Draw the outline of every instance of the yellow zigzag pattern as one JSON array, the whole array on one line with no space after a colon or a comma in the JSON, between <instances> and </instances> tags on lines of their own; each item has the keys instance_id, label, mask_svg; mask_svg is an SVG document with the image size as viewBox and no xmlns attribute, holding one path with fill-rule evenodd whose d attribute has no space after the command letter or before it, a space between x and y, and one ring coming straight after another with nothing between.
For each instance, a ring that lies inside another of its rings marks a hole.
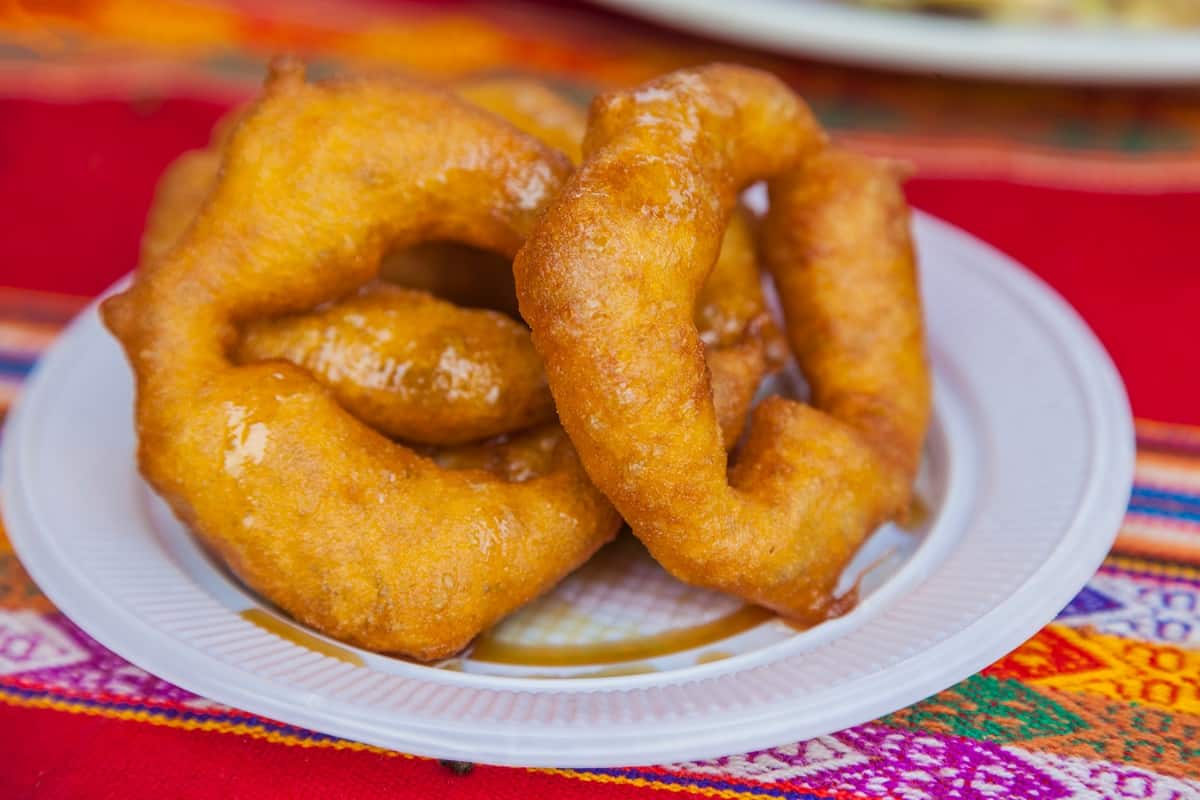
<instances>
[{"instance_id":1,"label":"yellow zigzag pattern","mask_svg":"<svg viewBox=\"0 0 1200 800\"><path fill-rule=\"evenodd\" d=\"M1030 686L1052 688L1064 691L1094 694L1127 702L1150 705L1200 715L1200 651L1099 633L1093 629L1078 629L1052 624L987 671L993 676L1015 678Z\"/></svg>"}]
</instances>

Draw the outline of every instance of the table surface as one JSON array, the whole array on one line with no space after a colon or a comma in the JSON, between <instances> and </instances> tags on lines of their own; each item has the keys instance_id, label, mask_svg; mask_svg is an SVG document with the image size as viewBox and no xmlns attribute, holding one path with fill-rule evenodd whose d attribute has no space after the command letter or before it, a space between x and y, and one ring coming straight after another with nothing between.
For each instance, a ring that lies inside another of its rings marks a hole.
<instances>
[{"instance_id":1,"label":"table surface","mask_svg":"<svg viewBox=\"0 0 1200 800\"><path fill-rule=\"evenodd\" d=\"M318 74L378 64L441 77L494 72L543 75L582 101L604 86L628 85L673 68L721 58L772 68L802 92L838 139L861 150L910 160L918 170L906 189L914 205L953 222L1018 258L1063 293L1097 331L1125 378L1138 421L1137 482L1114 554L1058 618L1014 653L945 692L885 718L819 739L704 763L594 770L458 769L309 732L206 701L153 677L104 650L39 594L0 533L0 797L426 796L636 796L672 792L724 797L841 798L1200 798L1200 340L1200 270L1194 250L1200 206L1200 90L1142 91L1020 86L893 74L784 59L668 32L604 12L552 3L518 6L356 4L342 5L244 3L233 6L97 0L74 7L0 16L0 298L0 405L7 407L39 353L86 300L132 267L153 184L164 165L185 149L202 145L219 114L254 92L266 58L277 51L302 52Z\"/></svg>"}]
</instances>

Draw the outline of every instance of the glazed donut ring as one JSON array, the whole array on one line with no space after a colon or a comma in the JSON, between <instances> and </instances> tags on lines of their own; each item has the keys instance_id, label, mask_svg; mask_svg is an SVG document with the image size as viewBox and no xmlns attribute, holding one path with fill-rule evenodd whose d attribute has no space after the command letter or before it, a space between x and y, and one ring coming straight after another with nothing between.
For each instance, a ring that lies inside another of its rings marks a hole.
<instances>
[{"instance_id":1,"label":"glazed donut ring","mask_svg":"<svg viewBox=\"0 0 1200 800\"><path fill-rule=\"evenodd\" d=\"M749 68L717 65L672 73L634 90L603 95L593 103L582 164L549 208L514 261L521 314L529 322L562 421L588 472L659 562L684 581L735 594L801 622L819 621L840 609L832 594L839 574L867 533L883 521L905 513L929 411L929 388L906 207L891 173L868 161L825 153L825 138L803 103L775 77ZM758 406L736 464L727 464L694 309L740 191L754 180L770 177L773 208L765 233L770 266L783 295L787 330L800 367L816 385L813 406L772 396Z\"/></svg>"},{"instance_id":2,"label":"glazed donut ring","mask_svg":"<svg viewBox=\"0 0 1200 800\"><path fill-rule=\"evenodd\" d=\"M238 365L229 360L240 322L301 311L348 294L372 279L385 248L435 238L460 240L512 256L571 167L566 158L499 119L442 92L400 82L348 80L308 85L299 66L285 60L274 65L265 92L232 135L218 184L181 242L102 306L103 318L122 343L136 375L140 470L184 522L247 583L296 618L331 636L368 648L431 660L457 652L478 632L552 586L612 536L620 520L603 496L591 485L566 439L553 444L545 474L517 483L477 469L449 470L376 432L345 411L306 371L280 361Z\"/></svg>"}]
</instances>

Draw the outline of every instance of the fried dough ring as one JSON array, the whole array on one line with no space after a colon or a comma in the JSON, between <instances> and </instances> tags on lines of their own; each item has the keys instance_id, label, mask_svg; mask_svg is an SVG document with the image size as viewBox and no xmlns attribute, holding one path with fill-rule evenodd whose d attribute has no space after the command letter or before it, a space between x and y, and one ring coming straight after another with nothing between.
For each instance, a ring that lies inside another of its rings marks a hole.
<instances>
[{"instance_id":1,"label":"fried dough ring","mask_svg":"<svg viewBox=\"0 0 1200 800\"><path fill-rule=\"evenodd\" d=\"M764 222L764 250L785 313L787 338L808 381L813 406L853 429L890 466L889 475L907 492L917 471L931 406L931 392L908 208L898 183L903 171L890 164L833 147L769 183L770 209Z\"/></svg>"},{"instance_id":2,"label":"fried dough ring","mask_svg":"<svg viewBox=\"0 0 1200 800\"><path fill-rule=\"evenodd\" d=\"M283 358L307 369L333 391L345 408L383 433L416 443L457 444L496 436L554 420L554 409L541 366L525 328L501 312L457 307L423 293L375 283L353 296L315 311L246 322L234 354L238 362ZM158 183L140 246L142 269L148 269L175 245L196 216L217 181L223 144L242 108L218 122L209 148L185 152L169 165ZM429 242L398 250L383 262L383 267L406 265L408 282L423 288L446 290L484 306L492 296L516 310L510 262L501 255L452 242ZM471 283L471 271L478 270L479 283Z\"/></svg>"},{"instance_id":3,"label":"fried dough ring","mask_svg":"<svg viewBox=\"0 0 1200 800\"><path fill-rule=\"evenodd\" d=\"M537 357L532 344L485 312L422 302L423 314L404 316L417 305L416 296L366 289L367 295L320 311L246 323L235 357L242 362L280 358L303 366L329 387L352 413L385 433L411 442L452 445L497 436L554 419L553 403L542 372L530 366ZM766 311L759 278L759 260L749 212L740 207L729 223L719 257L697 300L696 318L706 349L717 410L726 448L736 444L762 376L782 364L778 332ZM453 242L424 242L389 253L379 268L384 279L453 299L455 303L516 311L511 263L499 254ZM147 265L162 257L185 231L217 179L221 151L243 110L237 108L216 125L209 148L185 153L168 167L158 185L142 240L142 264ZM457 95L512 122L519 128L563 150L577 162L587 122L583 110L534 80L515 78L483 78L456 85ZM394 335L385 343L367 333L386 326ZM492 328L499 334L495 341L479 334ZM410 370L397 379L396 369Z\"/></svg>"},{"instance_id":4,"label":"fried dough ring","mask_svg":"<svg viewBox=\"0 0 1200 800\"><path fill-rule=\"evenodd\" d=\"M247 113L228 145L219 183L181 242L102 307L105 322L123 343L136 378L140 470L174 510L244 581L304 623L337 638L371 649L433 660L461 650L478 632L544 591L585 560L614 533L619 520L603 496L588 482L568 441L555 443L547 474L516 484L480 470L447 470L367 427L342 408L306 371L281 361L236 366L227 358L241 320L300 311L349 293L373 278L384 248L431 238L456 239L511 255L571 167L564 157L495 117L441 92L403 83L351 80L308 85L301 67L287 60L274 65L264 95Z\"/></svg>"},{"instance_id":5,"label":"fried dough ring","mask_svg":"<svg viewBox=\"0 0 1200 800\"><path fill-rule=\"evenodd\" d=\"M504 434L553 420L556 416L541 362L530 341L528 329L503 313L478 309L463 309L420 291L374 282L349 297L314 311L254 322L245 328L233 356L239 364L279 358L301 366L332 391L342 406L375 429L406 441L434 444L460 444Z\"/></svg>"},{"instance_id":6,"label":"fried dough ring","mask_svg":"<svg viewBox=\"0 0 1200 800\"><path fill-rule=\"evenodd\" d=\"M422 242L386 255L379 268L382 278L409 288L422 289L459 305L496 309L517 317L517 306L510 261L497 253L472 247L461 242ZM585 110L535 79L515 77L484 77L463 80L447 88L460 97L509 121L520 129L566 154L574 163L578 163L587 120ZM169 165L159 180L142 238L140 260L143 265L163 256L179 239L198 212L217 179L223 146L245 110L239 106L222 117L214 127L208 147L185 152Z\"/></svg>"},{"instance_id":7,"label":"fried dough ring","mask_svg":"<svg viewBox=\"0 0 1200 800\"><path fill-rule=\"evenodd\" d=\"M765 307L759 272L759 261L750 211L740 207L729 221L718 258L696 301L696 322L706 347L717 411L726 447L732 447L740 436L754 395L765 374L777 370L785 359L785 346ZM456 85L455 92L465 99L507 119L522 130L550 144L578 164L582 157L582 144L587 128L587 117L581 108L542 84L531 79L498 77L469 80ZM486 291L493 304L503 297L504 309L517 307L511 265L504 263L498 279L489 278ZM398 275L392 258L385 262L381 274L406 285L418 285L440 295L452 287L413 284L414 274ZM467 305L489 305L477 296L468 298L462 288L454 287L456 302ZM420 254L428 264L447 257L447 251ZM460 259L479 259L476 253L457 253ZM459 275L482 272L476 263L471 273L458 270ZM442 270L440 274L454 274L456 270Z\"/></svg>"},{"instance_id":8,"label":"fried dough ring","mask_svg":"<svg viewBox=\"0 0 1200 800\"><path fill-rule=\"evenodd\" d=\"M530 324L561 419L588 472L660 563L681 580L735 594L801 622L815 622L841 610L832 593L840 573L866 534L883 521L905 513L929 411L929 387L906 206L891 173L868 161L838 154L822 155L825 139L802 101L771 75L747 68L715 65L671 74L635 90L604 95L593 102L583 164L552 203L514 262L521 313ZM772 176L772 210L766 234L771 268L783 295L787 326L801 368L815 382L814 406L771 396L756 408L744 448L728 472L693 308L740 190L755 179Z\"/></svg>"}]
</instances>

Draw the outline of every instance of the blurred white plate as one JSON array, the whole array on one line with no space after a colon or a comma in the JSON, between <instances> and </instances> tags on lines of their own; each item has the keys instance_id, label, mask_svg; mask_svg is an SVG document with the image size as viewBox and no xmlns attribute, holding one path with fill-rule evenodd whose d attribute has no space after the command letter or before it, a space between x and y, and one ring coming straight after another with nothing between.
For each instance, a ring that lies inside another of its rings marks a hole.
<instances>
[{"instance_id":1,"label":"blurred white plate","mask_svg":"<svg viewBox=\"0 0 1200 800\"><path fill-rule=\"evenodd\" d=\"M1200 79L1200 30L1185 31L1005 25L912 12L894 12L825 0L597 0L602 5L693 32L786 53L878 67L1036 81L1118 83L1190 83Z\"/></svg>"},{"instance_id":2,"label":"blurred white plate","mask_svg":"<svg viewBox=\"0 0 1200 800\"><path fill-rule=\"evenodd\" d=\"M826 733L883 715L943 689L1011 650L1055 615L1092 574L1111 544L1126 505L1132 476L1133 432L1124 390L1109 359L1076 314L1042 283L995 251L945 224L919 214L915 219L936 384L935 417L919 487L929 514L912 532L888 526L876 533L844 578L859 582L863 600L850 614L803 632L729 598L684 586L667 576L631 539L620 540L550 594L503 623L468 655L432 667L368 653L320 637L281 616L213 564L145 486L135 469L131 378L123 356L91 307L77 319L37 368L7 426L3 457L3 501L9 536L32 576L61 609L107 647L161 677L205 696L275 719L331 734L424 755L517 765L600 766L696 759L760 748Z\"/></svg>"}]
</instances>

